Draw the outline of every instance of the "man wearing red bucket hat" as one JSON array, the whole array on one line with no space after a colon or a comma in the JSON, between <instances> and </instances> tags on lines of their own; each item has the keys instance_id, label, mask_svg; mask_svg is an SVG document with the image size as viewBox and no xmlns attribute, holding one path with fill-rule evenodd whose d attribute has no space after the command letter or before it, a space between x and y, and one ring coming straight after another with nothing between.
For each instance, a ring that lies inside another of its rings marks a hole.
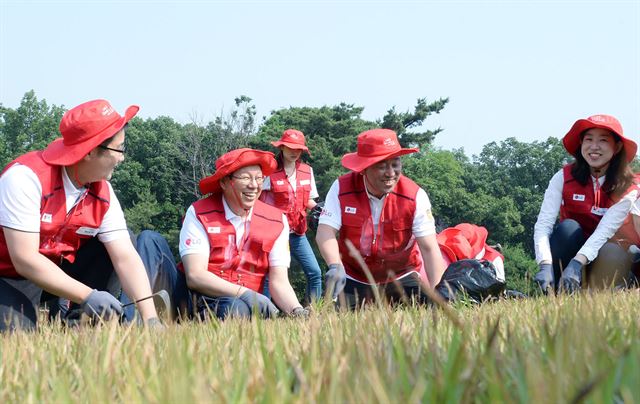
<instances>
[{"instance_id":1,"label":"man wearing red bucket hat","mask_svg":"<svg viewBox=\"0 0 640 404\"><path fill-rule=\"evenodd\" d=\"M609 115L596 115L577 120L563 139L563 144L568 153L575 158L574 162L565 166L552 177L547 188L534 231L534 243L539 270L534 279L545 292L559 290L573 292L585 286L600 288L624 283L631 270L631 255L627 250L630 245L637 245L640 241L629 213L639 194L636 180L629 166L637 151L637 143L624 136L619 120ZM555 225L559 214L560 222ZM587 273L583 281L583 271Z\"/></svg>"},{"instance_id":2,"label":"man wearing red bucket hat","mask_svg":"<svg viewBox=\"0 0 640 404\"><path fill-rule=\"evenodd\" d=\"M444 264L436 239L435 225L428 196L417 184L402 175L402 165L400 156L418 151L414 148L401 148L395 132L387 129L373 129L359 134L357 142L357 152L344 155L341 164L352 171L340 177L334 182L327 195L324 209L321 215L316 238L321 254L329 266L326 278L327 293L335 299L343 289L346 303L352 309L372 297L372 287L378 286L392 300L401 299L403 294L425 301L426 297L421 290L419 273L424 263L430 288L434 287L439 281L444 271ZM345 240L351 242L363 258L370 272L370 277L366 271L349 252Z\"/></svg>"},{"instance_id":3,"label":"man wearing red bucket hat","mask_svg":"<svg viewBox=\"0 0 640 404\"><path fill-rule=\"evenodd\" d=\"M151 290L144 266L131 241L121 207L108 181L114 169L124 158L125 125L138 113L139 106L130 106L122 117L104 100L93 100L75 107L65 113L60 124L61 138L54 141L43 151L34 151L21 156L5 167L0 178L0 223L3 227L0 237L0 330L36 328L37 310L43 290L72 302L70 309L77 305L87 314L106 318L121 314L121 303L107 291L114 269L127 295L136 300L151 295ZM152 300L139 303L140 314L147 323L158 324L156 311Z\"/></svg>"},{"instance_id":4,"label":"man wearing red bucket hat","mask_svg":"<svg viewBox=\"0 0 640 404\"><path fill-rule=\"evenodd\" d=\"M196 310L201 319L207 318L210 313L222 319L228 316L249 317L254 313L266 317L275 317L279 310L262 292L266 273L268 273L270 293L277 306L286 313L295 316L308 316L308 311L302 308L289 282L287 272L290 261L288 246L289 227L282 211L258 200L265 176L271 174L277 166L272 153L244 148L231 151L221 156L216 162L216 173L199 181L202 195L210 194L191 205L186 214L181 231L179 248L182 261L180 269L185 273L187 284L196 297Z\"/></svg>"},{"instance_id":5,"label":"man wearing red bucket hat","mask_svg":"<svg viewBox=\"0 0 640 404\"><path fill-rule=\"evenodd\" d=\"M321 270L310 244L306 236L307 226L307 209L314 209L317 204L314 199L319 196L317 190L312 167L300 161L303 152L309 153L303 132L295 129L286 129L280 139L271 143L281 151L276 159L278 165L275 171L265 179L260 200L283 211L287 217L290 229L289 244L291 254L299 263L306 277L307 283L305 298L308 302L314 301L321 297L322 292L321 279Z\"/></svg>"}]
</instances>

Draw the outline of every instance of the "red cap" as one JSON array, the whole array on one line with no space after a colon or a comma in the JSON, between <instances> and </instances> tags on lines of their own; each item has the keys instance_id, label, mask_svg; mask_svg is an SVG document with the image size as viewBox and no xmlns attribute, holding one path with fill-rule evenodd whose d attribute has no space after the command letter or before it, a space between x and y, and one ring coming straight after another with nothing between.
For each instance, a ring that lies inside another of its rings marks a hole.
<instances>
[{"instance_id":1,"label":"red cap","mask_svg":"<svg viewBox=\"0 0 640 404\"><path fill-rule=\"evenodd\" d=\"M484 227L466 223L461 223L452 228L445 229L436 236L439 245L442 252L445 253L451 262L463 259L479 259L483 257L485 253L486 243L488 232Z\"/></svg>"},{"instance_id":2,"label":"red cap","mask_svg":"<svg viewBox=\"0 0 640 404\"><path fill-rule=\"evenodd\" d=\"M357 152L344 155L342 159L342 165L346 168L355 172L360 172L378 162L412 153L417 152L418 148L401 148L395 132L388 129L373 129L363 132L358 135L357 144Z\"/></svg>"},{"instance_id":3,"label":"red cap","mask_svg":"<svg viewBox=\"0 0 640 404\"><path fill-rule=\"evenodd\" d=\"M585 119L580 119L575 122L569 132L563 137L563 144L565 148L571 155L575 156L580 152L581 136L585 131L594 128L600 128L608 130L617 135L623 143L627 160L632 161L636 154L637 150L637 144L630 139L624 137L622 127L620 123L614 116L601 114L591 116Z\"/></svg>"},{"instance_id":4,"label":"red cap","mask_svg":"<svg viewBox=\"0 0 640 404\"><path fill-rule=\"evenodd\" d=\"M219 157L216 161L216 172L212 175L201 180L199 184L200 190L203 195L210 193L219 192L221 188L219 183L222 178L233 173L243 167L254 165L260 165L263 176L267 176L274 172L277 167L277 163L274 157L273 153L245 148L233 150Z\"/></svg>"},{"instance_id":5,"label":"red cap","mask_svg":"<svg viewBox=\"0 0 640 404\"><path fill-rule=\"evenodd\" d=\"M115 111L107 100L93 100L74 107L64 114L59 127L62 137L50 143L43 153L43 159L48 163L54 165L72 165L78 162L92 150L106 140L118 133L139 111L139 106L133 105L128 107L123 117Z\"/></svg>"},{"instance_id":6,"label":"red cap","mask_svg":"<svg viewBox=\"0 0 640 404\"><path fill-rule=\"evenodd\" d=\"M305 138L304 133L300 131L295 129L288 129L283 132L281 138L277 141L271 142L272 145L276 147L285 146L295 150L302 150L310 154L305 142Z\"/></svg>"}]
</instances>

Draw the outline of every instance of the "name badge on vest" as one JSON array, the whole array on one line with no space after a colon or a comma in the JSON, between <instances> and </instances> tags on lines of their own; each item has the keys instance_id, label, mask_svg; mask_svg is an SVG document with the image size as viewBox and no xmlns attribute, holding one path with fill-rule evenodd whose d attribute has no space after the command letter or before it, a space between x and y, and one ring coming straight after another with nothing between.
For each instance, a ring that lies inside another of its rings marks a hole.
<instances>
[{"instance_id":1,"label":"name badge on vest","mask_svg":"<svg viewBox=\"0 0 640 404\"><path fill-rule=\"evenodd\" d=\"M597 207L593 206L591 210L591 213L599 216L602 216L607 212L608 208Z\"/></svg>"},{"instance_id":2,"label":"name badge on vest","mask_svg":"<svg viewBox=\"0 0 640 404\"><path fill-rule=\"evenodd\" d=\"M97 228L84 227L80 227L76 232L76 234L82 235L89 236L93 237L94 236L97 234L99 229Z\"/></svg>"},{"instance_id":3,"label":"name badge on vest","mask_svg":"<svg viewBox=\"0 0 640 404\"><path fill-rule=\"evenodd\" d=\"M310 184L310 180L300 180L300 185L308 185Z\"/></svg>"},{"instance_id":4,"label":"name badge on vest","mask_svg":"<svg viewBox=\"0 0 640 404\"><path fill-rule=\"evenodd\" d=\"M52 221L52 214L47 213L43 213L41 220L42 222L47 223L51 223Z\"/></svg>"},{"instance_id":5,"label":"name badge on vest","mask_svg":"<svg viewBox=\"0 0 640 404\"><path fill-rule=\"evenodd\" d=\"M573 200L576 201L585 201L585 195L581 194L573 194Z\"/></svg>"},{"instance_id":6,"label":"name badge on vest","mask_svg":"<svg viewBox=\"0 0 640 404\"><path fill-rule=\"evenodd\" d=\"M284 180L277 180L276 183L278 185L284 185Z\"/></svg>"},{"instance_id":7,"label":"name badge on vest","mask_svg":"<svg viewBox=\"0 0 640 404\"><path fill-rule=\"evenodd\" d=\"M345 213L350 214L356 214L356 209L357 208L353 207L346 206L345 209Z\"/></svg>"},{"instance_id":8,"label":"name badge on vest","mask_svg":"<svg viewBox=\"0 0 640 404\"><path fill-rule=\"evenodd\" d=\"M214 226L216 227L209 227L207 228L207 232L213 234L219 234L221 232L221 228L218 226Z\"/></svg>"}]
</instances>

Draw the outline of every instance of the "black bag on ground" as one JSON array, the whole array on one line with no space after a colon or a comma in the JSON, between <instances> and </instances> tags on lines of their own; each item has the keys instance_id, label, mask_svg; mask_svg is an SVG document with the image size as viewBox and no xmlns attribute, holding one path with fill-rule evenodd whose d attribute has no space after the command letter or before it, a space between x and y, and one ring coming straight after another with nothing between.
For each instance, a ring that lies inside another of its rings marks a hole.
<instances>
[{"instance_id":1,"label":"black bag on ground","mask_svg":"<svg viewBox=\"0 0 640 404\"><path fill-rule=\"evenodd\" d=\"M452 263L445 271L440 282L436 287L436 291L448 301L454 301L464 296L466 296L474 302L479 303L491 297L498 297L502 293L506 286L505 282L499 280L496 276L496 270L494 266L490 261L473 259L464 259Z\"/></svg>"}]
</instances>

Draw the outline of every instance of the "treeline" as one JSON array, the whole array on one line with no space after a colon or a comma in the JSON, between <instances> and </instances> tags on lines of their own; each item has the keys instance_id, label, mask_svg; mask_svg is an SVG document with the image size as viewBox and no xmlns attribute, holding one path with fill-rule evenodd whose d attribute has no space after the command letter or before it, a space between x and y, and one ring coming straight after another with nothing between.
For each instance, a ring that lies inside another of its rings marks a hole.
<instances>
[{"instance_id":1,"label":"treeline","mask_svg":"<svg viewBox=\"0 0 640 404\"><path fill-rule=\"evenodd\" d=\"M420 98L412 111L399 112L392 108L376 122L362 119L363 108L348 104L319 107L292 107L271 112L260 124L256 120L256 109L250 98L243 96L235 99L235 107L210 122L203 122L195 116L189 124L181 124L166 116L149 119L134 118L127 129L126 160L115 172L112 183L123 207L130 227L136 232L145 229L158 230L176 247L182 218L188 206L199 198L198 181L213 172L215 159L226 151L243 146L274 151L269 141L276 140L286 128L297 128L305 133L311 153L307 160L314 168L318 189L322 199L335 179L345 171L340 162L342 155L356 150L356 135L369 128L382 127L396 130L403 146L419 146L421 151L403 158L405 174L424 188L430 197L439 229L467 221L487 227L489 231L489 243L501 243L506 259L505 264L509 287L527 291L530 286L529 279L537 268L533 260L532 239L533 226L549 179L566 161L567 155L558 138L550 137L545 141L528 143L518 141L515 137L485 145L480 154L470 159L461 149L450 151L433 148L432 141L443 129L419 130L431 114L439 113L449 101L445 98L432 102ZM13 109L0 105L0 162L3 167L15 157L28 151L42 148L59 136L58 125L66 107L50 105L30 91L25 94L19 107ZM303 290L304 279L300 271L292 271L291 276L296 290Z\"/></svg>"}]
</instances>

